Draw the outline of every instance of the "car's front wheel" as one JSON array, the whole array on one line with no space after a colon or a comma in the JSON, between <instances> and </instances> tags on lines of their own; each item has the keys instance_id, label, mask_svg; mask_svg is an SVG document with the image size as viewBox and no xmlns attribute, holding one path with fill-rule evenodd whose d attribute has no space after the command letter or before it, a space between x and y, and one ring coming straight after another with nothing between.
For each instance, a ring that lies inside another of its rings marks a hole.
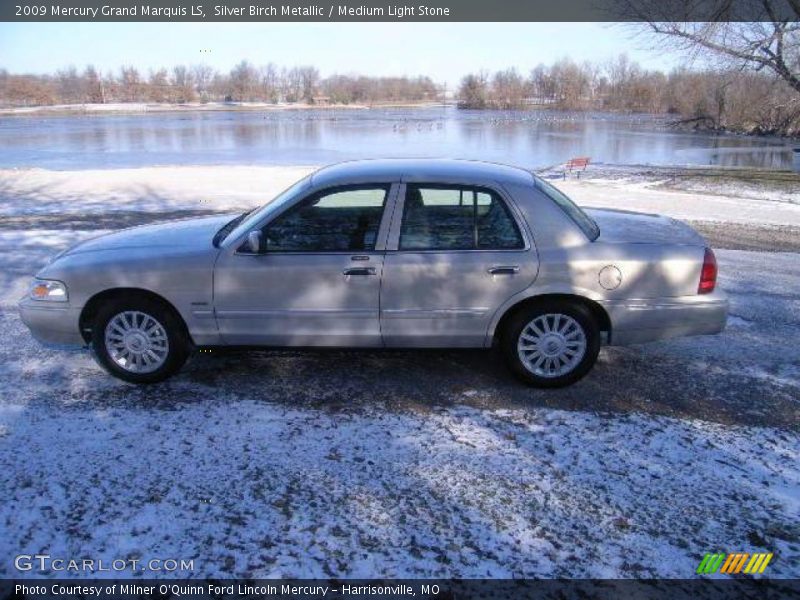
<instances>
[{"instance_id":1,"label":"car's front wheel","mask_svg":"<svg viewBox=\"0 0 800 600\"><path fill-rule=\"evenodd\" d=\"M97 313L92 332L92 346L95 357L101 366L114 376L132 383L152 383L164 380L175 373L181 368L189 354L189 345L179 318L167 307L148 297L112 300Z\"/></svg>"},{"instance_id":2,"label":"car's front wheel","mask_svg":"<svg viewBox=\"0 0 800 600\"><path fill-rule=\"evenodd\" d=\"M537 387L555 388L565 386L575 382L588 373L596 361L600 346L600 329L590 311L578 303L547 302L524 309L511 318L502 341L504 355L511 369L520 379Z\"/></svg>"}]
</instances>

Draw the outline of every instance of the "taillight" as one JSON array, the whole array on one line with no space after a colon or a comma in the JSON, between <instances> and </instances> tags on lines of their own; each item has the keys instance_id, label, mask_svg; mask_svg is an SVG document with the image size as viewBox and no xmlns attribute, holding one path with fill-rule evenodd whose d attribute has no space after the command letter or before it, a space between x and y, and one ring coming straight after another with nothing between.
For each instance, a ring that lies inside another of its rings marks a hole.
<instances>
[{"instance_id":1,"label":"taillight","mask_svg":"<svg viewBox=\"0 0 800 600\"><path fill-rule=\"evenodd\" d=\"M708 246L705 250L704 260L701 272L700 280L698 288L698 294L705 294L713 292L715 288L718 270L715 256L712 250Z\"/></svg>"}]
</instances>

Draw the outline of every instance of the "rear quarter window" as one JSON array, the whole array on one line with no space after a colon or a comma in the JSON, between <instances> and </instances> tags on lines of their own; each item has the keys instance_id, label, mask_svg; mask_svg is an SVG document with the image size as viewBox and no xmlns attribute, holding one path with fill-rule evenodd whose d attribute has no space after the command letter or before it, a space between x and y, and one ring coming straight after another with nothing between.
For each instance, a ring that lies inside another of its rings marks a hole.
<instances>
[{"instance_id":1,"label":"rear quarter window","mask_svg":"<svg viewBox=\"0 0 800 600\"><path fill-rule=\"evenodd\" d=\"M581 229L590 241L594 241L599 237L600 233L599 227L595 221L568 197L554 186L541 179L537 178L536 185Z\"/></svg>"}]
</instances>

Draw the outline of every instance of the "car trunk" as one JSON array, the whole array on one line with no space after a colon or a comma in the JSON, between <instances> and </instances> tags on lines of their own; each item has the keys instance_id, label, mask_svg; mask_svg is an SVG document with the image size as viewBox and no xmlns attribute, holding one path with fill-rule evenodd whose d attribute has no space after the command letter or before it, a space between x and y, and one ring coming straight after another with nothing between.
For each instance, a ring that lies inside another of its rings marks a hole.
<instances>
[{"instance_id":1,"label":"car trunk","mask_svg":"<svg viewBox=\"0 0 800 600\"><path fill-rule=\"evenodd\" d=\"M706 243L702 236L688 225L664 216L609 209L591 209L586 212L595 219L600 229L600 235L594 243L607 244L610 248L628 246L627 256L636 257L632 259L622 259L614 262L622 272L623 286L611 293L612 297L616 293L632 298L671 297L697 295Z\"/></svg>"},{"instance_id":2,"label":"car trunk","mask_svg":"<svg viewBox=\"0 0 800 600\"><path fill-rule=\"evenodd\" d=\"M596 221L600 228L600 236L597 241L608 243L643 243L705 246L706 242L703 237L688 225L665 216L612 209L586 209L587 213Z\"/></svg>"}]
</instances>

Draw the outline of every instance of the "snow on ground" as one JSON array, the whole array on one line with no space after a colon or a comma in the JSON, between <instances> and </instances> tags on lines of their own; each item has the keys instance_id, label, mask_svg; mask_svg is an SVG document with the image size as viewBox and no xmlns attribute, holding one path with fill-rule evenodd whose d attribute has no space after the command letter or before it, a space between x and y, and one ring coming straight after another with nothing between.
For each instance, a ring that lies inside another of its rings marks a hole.
<instances>
[{"instance_id":1,"label":"snow on ground","mask_svg":"<svg viewBox=\"0 0 800 600\"><path fill-rule=\"evenodd\" d=\"M800 338L797 255L725 251L719 253L724 285L732 294L734 315L723 336L685 339L636 347L604 349L598 366L586 380L563 392L530 391L486 364L486 358L455 353L432 357L415 353L263 353L195 359L174 381L143 389L107 377L87 354L46 349L32 341L13 310L13 298L4 293L0 318L0 421L1 557L30 553L99 558L194 558L194 576L311 577L512 577L689 577L705 551L775 551L770 576L800 576L800 439L796 426L800 402L800 348L785 341ZM35 260L52 249L29 245L24 257ZM14 575L10 562L0 562L0 576ZM659 415L669 405L682 419ZM769 419L787 426L752 427ZM4 261L22 258L2 252Z\"/></svg>"},{"instance_id":2,"label":"snow on ground","mask_svg":"<svg viewBox=\"0 0 800 600\"><path fill-rule=\"evenodd\" d=\"M32 276L54 256L64 249L72 246L85 239L109 232L104 230L79 231L63 230L47 230L36 229L27 231L15 230L0 230L0 292L0 311L15 311L15 303L27 292Z\"/></svg>"},{"instance_id":3,"label":"snow on ground","mask_svg":"<svg viewBox=\"0 0 800 600\"><path fill-rule=\"evenodd\" d=\"M724 334L603 350L594 372L573 387L554 391L532 390L515 382L491 354L462 352L261 352L196 356L178 377L157 386L135 387L106 376L85 352L65 352L39 347L21 324L15 306L32 274L56 251L102 230L0 229L0 455L0 576L15 575L10 556L42 552L65 557L195 559L194 576L401 576L690 577L705 552L773 551L770 576L800 577L800 345L800 263L797 254L719 250L720 284L731 296L731 318ZM96 212L109 222L109 211L189 211L200 190L219 210L260 202L258 187L284 187L305 170L224 167L61 173L38 171L0 171L0 211L10 215ZM103 204L111 192L117 205Z\"/></svg>"},{"instance_id":4,"label":"snow on ground","mask_svg":"<svg viewBox=\"0 0 800 600\"><path fill-rule=\"evenodd\" d=\"M75 171L54 171L39 169L0 169L0 215L45 215L57 213L105 213L119 211L165 212L179 210L221 210L242 209L264 204L296 181L314 170L310 167L256 167L227 166L223 167L153 167L138 169L119 169Z\"/></svg>"},{"instance_id":5,"label":"snow on ground","mask_svg":"<svg viewBox=\"0 0 800 600\"><path fill-rule=\"evenodd\" d=\"M54 171L39 169L0 169L0 215L46 215L56 213L105 213L119 211L165 212L180 210L232 210L248 208L265 203L297 180L313 171L316 167L236 166L195 167L194 166L74 171ZM552 181L583 206L607 207L665 214L680 219L800 226L800 204L742 197L735 194L719 195L660 189L654 182L605 179L570 179Z\"/></svg>"},{"instance_id":6,"label":"snow on ground","mask_svg":"<svg viewBox=\"0 0 800 600\"><path fill-rule=\"evenodd\" d=\"M589 183L595 186L613 182L631 189L638 187L686 192L708 197L730 196L743 199L796 204L800 204L800 173L753 167L735 167L687 165L683 166L632 165L591 163L585 171L564 177L563 165L535 171L541 176L555 182Z\"/></svg>"},{"instance_id":7,"label":"snow on ground","mask_svg":"<svg viewBox=\"0 0 800 600\"><path fill-rule=\"evenodd\" d=\"M218 391L197 387L197 400L172 409L44 409L40 406L0 408L6 432L0 441L0 481L6 492L0 515L4 527L0 555L10 557L23 551L105 559L171 557L195 560L192 576L301 577L604 577L633 576L690 577L705 552L766 547L778 555L769 568L771 577L797 576L800 481L797 474L796 435L769 429L724 427L707 423L630 415L614 417L540 409L488 411L459 406L417 414L396 414L377 405L363 412L306 410L265 398L239 402ZM12 575L7 562L0 573Z\"/></svg>"},{"instance_id":8,"label":"snow on ground","mask_svg":"<svg viewBox=\"0 0 800 600\"><path fill-rule=\"evenodd\" d=\"M552 183L561 189L580 205L590 207L604 207L662 214L678 219L689 220L718 221L737 223L759 223L775 225L800 225L800 204L748 198L743 198L737 195L711 195L704 193L660 189L655 182L639 182L633 183L623 180L589 179L570 178L565 181L554 180ZM800 187L796 193L800 195Z\"/></svg>"}]
</instances>

